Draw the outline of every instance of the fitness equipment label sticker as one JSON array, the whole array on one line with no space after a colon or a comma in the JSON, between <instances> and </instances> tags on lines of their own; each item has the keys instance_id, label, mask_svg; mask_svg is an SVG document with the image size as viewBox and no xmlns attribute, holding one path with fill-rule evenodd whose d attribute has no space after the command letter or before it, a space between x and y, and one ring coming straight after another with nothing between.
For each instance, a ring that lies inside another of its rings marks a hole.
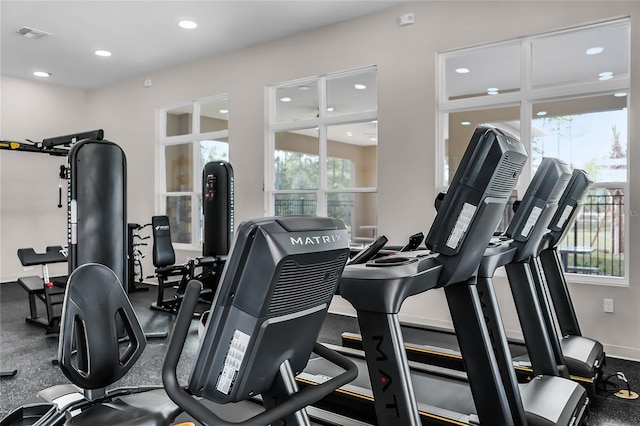
<instances>
[{"instance_id":1,"label":"fitness equipment label sticker","mask_svg":"<svg viewBox=\"0 0 640 426\"><path fill-rule=\"evenodd\" d=\"M461 241L471 222L478 207L468 203L464 203L463 207L457 219L453 230L446 243L447 246L453 249L456 249Z\"/></svg>"},{"instance_id":2,"label":"fitness equipment label sticker","mask_svg":"<svg viewBox=\"0 0 640 426\"><path fill-rule=\"evenodd\" d=\"M241 366L250 340L250 336L236 329L227 351L223 368L216 385L216 389L225 395L229 395Z\"/></svg>"},{"instance_id":3,"label":"fitness equipment label sticker","mask_svg":"<svg viewBox=\"0 0 640 426\"><path fill-rule=\"evenodd\" d=\"M569 205L566 205L556 225L556 227L561 228L563 228L566 222L571 214L573 210L573 206Z\"/></svg>"},{"instance_id":4,"label":"fitness equipment label sticker","mask_svg":"<svg viewBox=\"0 0 640 426\"><path fill-rule=\"evenodd\" d=\"M521 232L522 237L528 237L532 229L536 223L542 211L541 207L534 206L531 211L526 223Z\"/></svg>"}]
</instances>

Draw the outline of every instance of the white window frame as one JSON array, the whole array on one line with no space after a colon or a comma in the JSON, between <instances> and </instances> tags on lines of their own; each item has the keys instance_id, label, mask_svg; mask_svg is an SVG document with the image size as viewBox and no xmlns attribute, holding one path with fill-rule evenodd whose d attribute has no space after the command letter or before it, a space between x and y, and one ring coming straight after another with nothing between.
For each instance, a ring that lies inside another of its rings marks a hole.
<instances>
[{"instance_id":1,"label":"white window frame","mask_svg":"<svg viewBox=\"0 0 640 426\"><path fill-rule=\"evenodd\" d=\"M327 127L337 125L368 121L377 120L377 104L375 110L361 112L327 115L327 103L326 82L331 79L360 74L369 70L376 70L375 66L348 71L284 82L267 88L267 109L268 129L266 133L267 154L265 158L265 213L270 216L275 214L275 194L282 194L293 193L316 194L316 215L321 216L327 216L327 194L336 193L377 193L377 187L359 187L335 189L327 189ZM312 128L318 127L320 177L319 188L310 190L306 189L280 190L275 189L275 135L279 132L292 131ZM276 122L276 92L278 88L299 84L307 84L316 79L319 102L319 116L316 118L285 122Z\"/></svg>"},{"instance_id":2,"label":"white window frame","mask_svg":"<svg viewBox=\"0 0 640 426\"><path fill-rule=\"evenodd\" d=\"M183 102L159 109L159 134L157 162L158 175L156 180L157 184L157 193L156 214L166 214L166 201L168 196L191 196L191 244L172 242L175 249L184 250L202 250L202 245L200 229L200 200L202 196L202 169L200 163L200 142L206 140L215 140L226 138L229 142L229 133L228 129L201 133L200 119L201 105L210 102L223 99L229 100L229 94L224 94L198 99L188 102ZM172 145L187 144L191 144L193 161L192 165L193 187L191 191L169 192L166 187L166 166L165 147ZM192 106L192 132L184 135L166 136L167 122L167 112L186 106Z\"/></svg>"},{"instance_id":3,"label":"white window frame","mask_svg":"<svg viewBox=\"0 0 640 426\"><path fill-rule=\"evenodd\" d=\"M448 127L447 114L468 110L506 107L520 105L520 138L528 152L531 152L532 130L532 105L536 103L573 98L610 94L622 91L630 92L630 71L631 61L628 61L626 77L604 81L584 82L536 88L532 86L531 65L531 43L537 39L556 35L621 24L625 23L630 27L630 18L625 18L549 33L525 37L515 40L444 52L438 54L438 116L436 134L436 181L441 191L447 184L444 179L445 139L445 131ZM447 58L464 55L475 50L520 43L520 91L487 96L482 96L451 100L446 99L445 80L445 62ZM625 249L625 267L624 277L618 277L570 273L570 281L587 284L629 287L630 244ZM614 183L625 189L625 200L624 213L626 218L630 218L629 166L627 169L627 181ZM519 190L521 185L531 180L531 160L519 179ZM629 220L625 220L625 241L629 241ZM627 111L627 135L630 135L630 118ZM605 183L596 183L591 187L600 187ZM628 142L627 151L633 150ZM628 153L627 158L632 158Z\"/></svg>"}]
</instances>

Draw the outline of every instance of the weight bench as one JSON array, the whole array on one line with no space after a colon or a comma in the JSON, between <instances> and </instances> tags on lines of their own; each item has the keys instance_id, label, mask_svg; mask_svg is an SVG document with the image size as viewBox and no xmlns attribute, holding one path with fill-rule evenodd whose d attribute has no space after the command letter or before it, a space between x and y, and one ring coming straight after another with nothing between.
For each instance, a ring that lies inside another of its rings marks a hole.
<instances>
[{"instance_id":1,"label":"weight bench","mask_svg":"<svg viewBox=\"0 0 640 426\"><path fill-rule=\"evenodd\" d=\"M42 277L38 276L30 276L18 278L18 282L28 295L30 315L25 320L26 322L40 327L45 328L47 334L52 333L57 333L59 329L60 315L60 309L53 309L62 303L62 298L64 294L64 289L59 287L60 283L55 286L49 275L48 268L48 264L67 262L66 251L60 246L47 246L45 253L36 253L33 248L22 248L17 250L18 257L22 265L26 267L29 266L41 265L42 269ZM44 305L46 313L46 318L39 315L38 311L37 300L40 300Z\"/></svg>"}]
</instances>

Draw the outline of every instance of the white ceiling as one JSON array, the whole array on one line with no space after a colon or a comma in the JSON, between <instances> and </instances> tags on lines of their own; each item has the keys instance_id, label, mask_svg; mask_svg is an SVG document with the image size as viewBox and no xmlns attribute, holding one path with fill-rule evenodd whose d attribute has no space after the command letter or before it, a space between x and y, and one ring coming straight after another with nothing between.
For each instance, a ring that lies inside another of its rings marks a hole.
<instances>
[{"instance_id":1,"label":"white ceiling","mask_svg":"<svg viewBox=\"0 0 640 426\"><path fill-rule=\"evenodd\" d=\"M39 70L51 73L46 82L83 89L92 88L157 70L299 33L378 12L402 4L400 0L300 1L150 1L60 1L0 0L0 70L2 74L41 81L45 80L34 76L33 72ZM52 34L39 39L27 39L15 33L26 26ZM184 30L177 25L182 18L197 21L198 27L193 30ZM95 56L96 49L112 51L112 56L107 58Z\"/></svg>"}]
</instances>

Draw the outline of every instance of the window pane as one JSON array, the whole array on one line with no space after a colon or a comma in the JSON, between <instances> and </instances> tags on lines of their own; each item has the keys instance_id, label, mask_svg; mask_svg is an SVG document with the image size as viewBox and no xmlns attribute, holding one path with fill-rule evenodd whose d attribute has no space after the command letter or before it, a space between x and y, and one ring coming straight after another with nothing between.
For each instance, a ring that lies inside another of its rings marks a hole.
<instances>
[{"instance_id":1,"label":"window pane","mask_svg":"<svg viewBox=\"0 0 640 426\"><path fill-rule=\"evenodd\" d=\"M299 83L289 86L280 87L276 89L275 102L276 121L281 122L294 121L306 119L312 119L318 117L319 101L317 80L312 80L307 82Z\"/></svg>"},{"instance_id":2,"label":"window pane","mask_svg":"<svg viewBox=\"0 0 640 426\"><path fill-rule=\"evenodd\" d=\"M206 140L200 141L200 165L202 169L208 162L219 160L229 161L229 149L228 138L220 138L216 140Z\"/></svg>"},{"instance_id":3,"label":"window pane","mask_svg":"<svg viewBox=\"0 0 640 426\"><path fill-rule=\"evenodd\" d=\"M482 96L488 96L501 93L520 91L520 44L512 44L477 49L467 52L447 56L445 60L445 99L450 100Z\"/></svg>"},{"instance_id":4,"label":"window pane","mask_svg":"<svg viewBox=\"0 0 640 426\"><path fill-rule=\"evenodd\" d=\"M192 221L191 214L191 196L167 196L166 203L166 213L170 220L171 234L171 239L173 243L178 243L191 244L191 225Z\"/></svg>"},{"instance_id":5,"label":"window pane","mask_svg":"<svg viewBox=\"0 0 640 426\"><path fill-rule=\"evenodd\" d=\"M228 99L224 98L222 99L218 99L207 102L201 104L200 113L200 131L201 133L225 130L228 128L228 116L229 114Z\"/></svg>"},{"instance_id":6,"label":"window pane","mask_svg":"<svg viewBox=\"0 0 640 426\"><path fill-rule=\"evenodd\" d=\"M279 132L275 134L275 189L319 189L319 152L318 133L317 129L304 129L306 130L287 132Z\"/></svg>"},{"instance_id":7,"label":"window pane","mask_svg":"<svg viewBox=\"0 0 640 426\"><path fill-rule=\"evenodd\" d=\"M193 163L192 144L179 144L177 145L169 145L165 146L166 192L180 192L191 191L193 187L193 179L192 175Z\"/></svg>"},{"instance_id":8,"label":"window pane","mask_svg":"<svg viewBox=\"0 0 640 426\"><path fill-rule=\"evenodd\" d=\"M608 185L604 187L598 187L590 189L583 201L582 209L572 229L567 234L559 249L565 272L585 274L613 276L624 276L625 269L624 208L624 187L620 185Z\"/></svg>"},{"instance_id":9,"label":"window pane","mask_svg":"<svg viewBox=\"0 0 640 426\"><path fill-rule=\"evenodd\" d=\"M327 164L327 189L335 189L365 187L376 187L377 183L377 120L364 122L347 124L345 125L327 126L327 149L328 153Z\"/></svg>"},{"instance_id":10,"label":"window pane","mask_svg":"<svg viewBox=\"0 0 640 426\"><path fill-rule=\"evenodd\" d=\"M377 193L331 193L327 195L327 216L342 220L345 224L350 234L352 242L366 244L372 242L378 237L377 230Z\"/></svg>"},{"instance_id":11,"label":"window pane","mask_svg":"<svg viewBox=\"0 0 640 426\"><path fill-rule=\"evenodd\" d=\"M533 104L532 136L532 164L534 172L544 156L560 158L569 164L571 168L578 168L586 170L596 182L627 182L627 97L623 93Z\"/></svg>"},{"instance_id":12,"label":"window pane","mask_svg":"<svg viewBox=\"0 0 640 426\"><path fill-rule=\"evenodd\" d=\"M296 193L294 194L275 194L275 216L307 215L316 215L317 207L317 198L316 194L304 193Z\"/></svg>"},{"instance_id":13,"label":"window pane","mask_svg":"<svg viewBox=\"0 0 640 426\"><path fill-rule=\"evenodd\" d=\"M377 93L376 70L372 69L361 73L327 79L327 115L333 115L369 111L374 111L377 107Z\"/></svg>"},{"instance_id":14,"label":"window pane","mask_svg":"<svg viewBox=\"0 0 640 426\"><path fill-rule=\"evenodd\" d=\"M192 123L193 105L190 105L185 106L166 111L166 137L190 134L192 131Z\"/></svg>"},{"instance_id":15,"label":"window pane","mask_svg":"<svg viewBox=\"0 0 640 426\"><path fill-rule=\"evenodd\" d=\"M448 185L459 164L471 138L477 126L484 124L499 128L508 132L518 137L520 136L520 125L519 118L520 110L519 106L510 107L473 110L448 114L448 136L445 137L445 181Z\"/></svg>"},{"instance_id":16,"label":"window pane","mask_svg":"<svg viewBox=\"0 0 640 426\"><path fill-rule=\"evenodd\" d=\"M549 86L570 83L595 82L601 79L608 79L624 77L628 77L629 55L629 32L628 23L610 26L593 28L548 36L533 40L531 44L532 54L532 83L534 87ZM612 73L601 76L600 73Z\"/></svg>"}]
</instances>

